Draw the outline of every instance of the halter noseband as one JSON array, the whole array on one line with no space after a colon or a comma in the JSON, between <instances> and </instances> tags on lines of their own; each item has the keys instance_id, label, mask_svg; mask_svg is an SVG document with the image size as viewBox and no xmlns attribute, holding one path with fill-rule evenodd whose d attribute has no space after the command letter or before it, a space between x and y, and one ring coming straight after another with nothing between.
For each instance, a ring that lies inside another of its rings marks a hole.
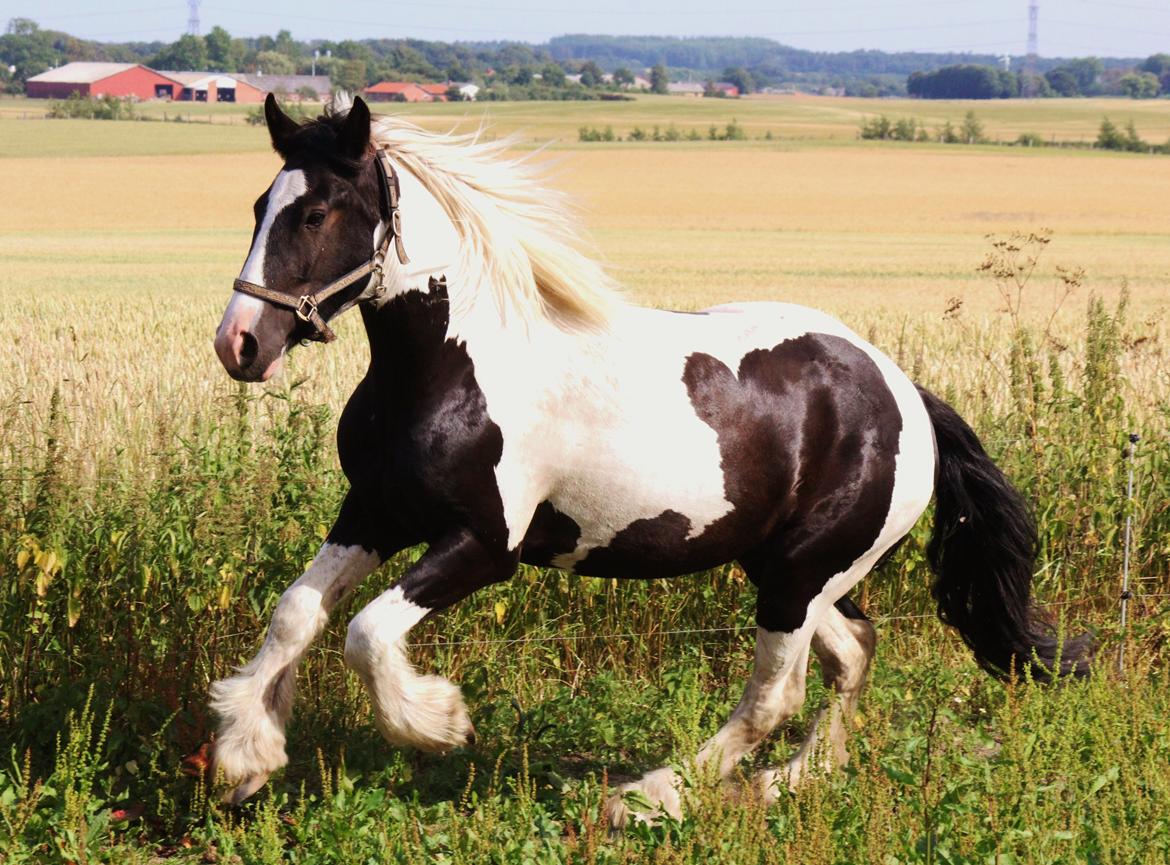
<instances>
[{"instance_id":1,"label":"halter noseband","mask_svg":"<svg viewBox=\"0 0 1170 865\"><path fill-rule=\"evenodd\" d=\"M240 279L234 280L234 290L257 298L277 306L292 310L300 320L309 324L314 330L311 341L332 342L337 337L318 311L319 304L370 274L374 274L373 293L370 299L380 296L383 291L383 264L391 242L394 243L398 259L404 265L410 262L403 243L399 205L400 188L397 174L385 150L379 148L376 152L375 164L382 196L381 206L388 221L388 228L380 244L368 261L312 293L294 299L286 294ZM352 303L364 299L359 295ZM344 311L349 306L343 306L338 312Z\"/></svg>"}]
</instances>

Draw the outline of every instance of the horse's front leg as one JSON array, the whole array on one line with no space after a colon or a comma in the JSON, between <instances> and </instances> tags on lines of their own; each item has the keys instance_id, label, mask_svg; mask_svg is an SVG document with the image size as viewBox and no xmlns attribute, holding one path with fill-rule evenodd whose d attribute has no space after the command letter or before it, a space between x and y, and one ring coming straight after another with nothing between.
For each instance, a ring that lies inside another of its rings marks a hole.
<instances>
[{"instance_id":1,"label":"horse's front leg","mask_svg":"<svg viewBox=\"0 0 1170 865\"><path fill-rule=\"evenodd\" d=\"M235 805L264 785L270 773L286 764L285 725L291 713L295 691L296 666L303 653L324 626L333 607L383 562L376 548L390 555L388 545L376 544L359 529L366 520L351 491L328 538L304 574L284 592L274 612L263 646L254 658L231 677L211 684L211 708L221 717L214 749L213 774L234 787L224 798Z\"/></svg>"},{"instance_id":2,"label":"horse's front leg","mask_svg":"<svg viewBox=\"0 0 1170 865\"><path fill-rule=\"evenodd\" d=\"M459 688L439 675L419 675L406 657L405 636L423 618L456 603L481 587L510 578L515 569L519 554L482 541L472 531L461 529L451 533L431 545L426 554L405 574L399 583L369 604L350 622L345 648L346 663L358 674L370 693L376 725L385 738L393 744L414 746L427 751L443 752L474 740L474 731Z\"/></svg>"}]
</instances>

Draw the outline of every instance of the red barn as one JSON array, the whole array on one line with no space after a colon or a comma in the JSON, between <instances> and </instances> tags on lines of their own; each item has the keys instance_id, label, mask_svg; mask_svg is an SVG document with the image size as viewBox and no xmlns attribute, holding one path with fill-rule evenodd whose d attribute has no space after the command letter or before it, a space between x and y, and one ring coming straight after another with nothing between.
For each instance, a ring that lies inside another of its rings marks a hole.
<instances>
[{"instance_id":1,"label":"red barn","mask_svg":"<svg viewBox=\"0 0 1170 865\"><path fill-rule=\"evenodd\" d=\"M178 95L183 86L177 82L140 64L92 62L73 62L29 78L26 83L26 95L31 98L67 98L75 92L83 97L115 96L136 98L140 100L171 99Z\"/></svg>"},{"instance_id":2,"label":"red barn","mask_svg":"<svg viewBox=\"0 0 1170 865\"><path fill-rule=\"evenodd\" d=\"M164 71L159 73L181 84L181 88L176 88L174 98L178 101L259 103L264 101L266 92L243 80L242 76L229 73L192 72L184 71Z\"/></svg>"},{"instance_id":3,"label":"red barn","mask_svg":"<svg viewBox=\"0 0 1170 865\"><path fill-rule=\"evenodd\" d=\"M417 84L410 82L397 82L383 81L365 89L362 93L369 101L428 102L434 101L434 97Z\"/></svg>"}]
</instances>

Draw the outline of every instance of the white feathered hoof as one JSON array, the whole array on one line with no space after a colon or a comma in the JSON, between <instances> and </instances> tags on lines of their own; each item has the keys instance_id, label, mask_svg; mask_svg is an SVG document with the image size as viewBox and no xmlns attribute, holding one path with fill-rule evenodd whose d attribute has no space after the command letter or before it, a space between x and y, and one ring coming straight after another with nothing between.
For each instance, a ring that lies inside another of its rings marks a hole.
<instances>
[{"instance_id":1,"label":"white feathered hoof","mask_svg":"<svg viewBox=\"0 0 1170 865\"><path fill-rule=\"evenodd\" d=\"M268 773L261 773L249 777L234 788L229 790L223 794L222 801L226 804L237 807L265 785L269 777Z\"/></svg>"},{"instance_id":2,"label":"white feathered hoof","mask_svg":"<svg viewBox=\"0 0 1170 865\"><path fill-rule=\"evenodd\" d=\"M238 676L213 683L211 690L211 706L222 719L212 751L211 776L218 783L224 783L233 788L224 798L228 803L237 804L260 789L272 773L286 765L288 760L285 750L285 735L281 719L260 700L254 699L254 682L248 676Z\"/></svg>"},{"instance_id":3,"label":"white feathered hoof","mask_svg":"<svg viewBox=\"0 0 1170 865\"><path fill-rule=\"evenodd\" d=\"M667 815L675 819L682 819L682 799L680 791L681 780L672 769L662 768L649 773L638 781L620 785L606 803L606 815L610 828L615 831L625 828L631 820L652 823ZM641 808L635 801L638 797L646 800ZM649 804L649 808L644 807L645 802ZM632 793L641 795L627 796Z\"/></svg>"},{"instance_id":4,"label":"white feathered hoof","mask_svg":"<svg viewBox=\"0 0 1170 865\"><path fill-rule=\"evenodd\" d=\"M460 688L441 676L429 675L412 678L405 693L393 705L387 706L379 698L376 713L377 725L385 738L394 745L413 747L430 753L442 753L475 743L475 731Z\"/></svg>"}]
</instances>

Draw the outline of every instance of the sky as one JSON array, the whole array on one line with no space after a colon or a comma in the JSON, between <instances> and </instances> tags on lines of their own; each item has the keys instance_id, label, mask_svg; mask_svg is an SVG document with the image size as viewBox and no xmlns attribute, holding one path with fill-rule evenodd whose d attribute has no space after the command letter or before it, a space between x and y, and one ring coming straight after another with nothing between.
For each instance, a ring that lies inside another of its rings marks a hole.
<instances>
[{"instance_id":1,"label":"sky","mask_svg":"<svg viewBox=\"0 0 1170 865\"><path fill-rule=\"evenodd\" d=\"M200 0L199 17L202 34L218 24L237 36L272 35L285 28L297 39L415 38L448 41L512 40L537 43L565 33L613 34L764 36L792 46L814 50L960 51L1025 54L1029 0L745 0L725 6L711 0L651 0L639 3L596 0L338 0L325 4L315 0ZM1039 0L1039 53L1043 56L1106 56L1143 57L1156 52L1170 52L1170 0ZM27 16L45 27L100 41L174 41L187 29L188 11L186 0L87 0L0 0L0 20Z\"/></svg>"}]
</instances>

